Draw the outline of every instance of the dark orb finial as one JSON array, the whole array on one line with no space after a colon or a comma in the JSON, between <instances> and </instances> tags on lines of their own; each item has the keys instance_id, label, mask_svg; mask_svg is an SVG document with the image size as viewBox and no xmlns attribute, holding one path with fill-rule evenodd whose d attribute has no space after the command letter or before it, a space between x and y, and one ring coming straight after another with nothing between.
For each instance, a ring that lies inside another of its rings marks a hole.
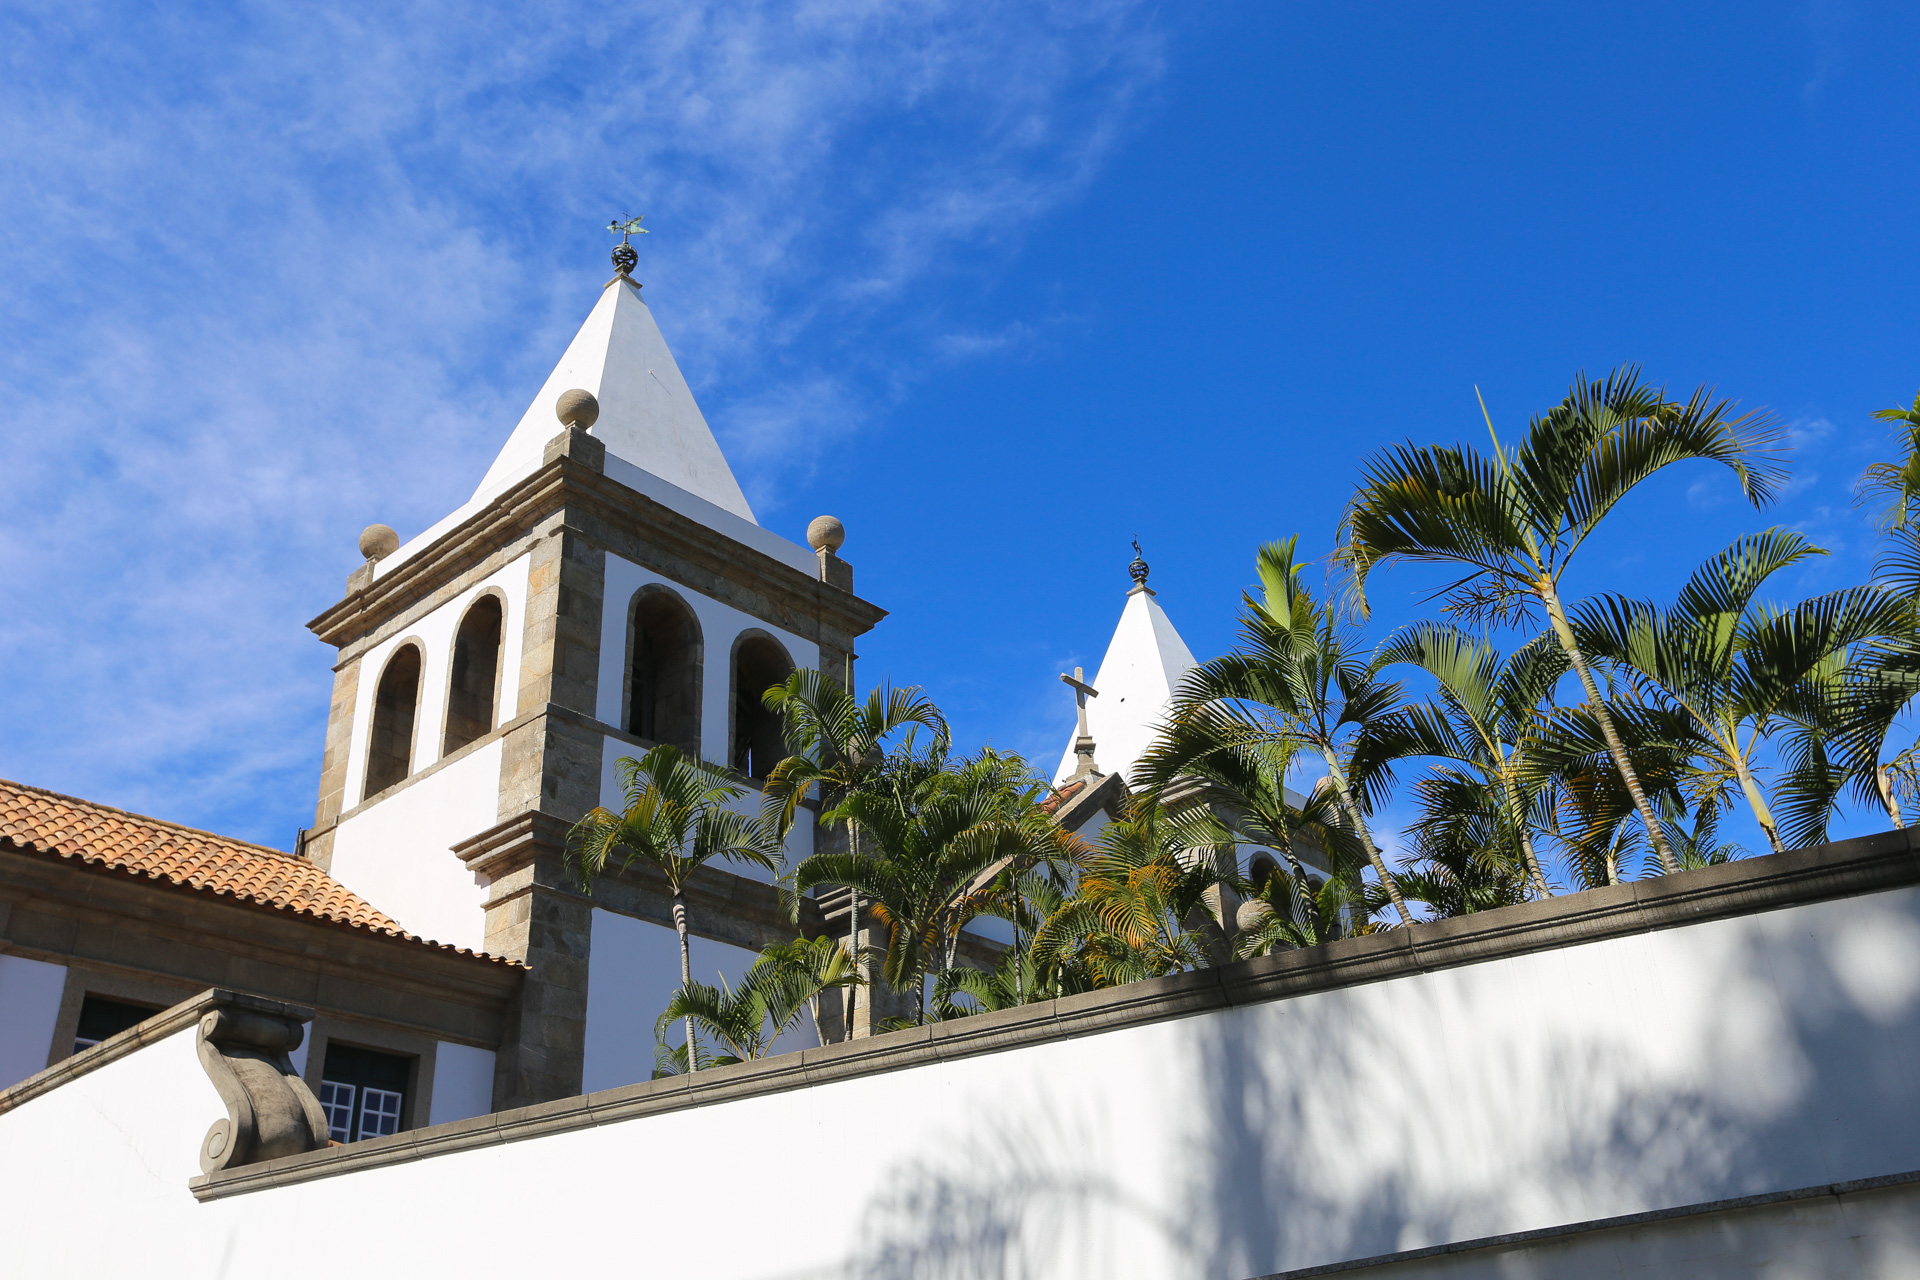
<instances>
[{"instance_id":1,"label":"dark orb finial","mask_svg":"<svg viewBox=\"0 0 1920 1280\"><path fill-rule=\"evenodd\" d=\"M646 234L647 230L640 225L644 216L634 216L628 218L616 219L609 223L607 230L611 233L621 235L621 242L612 251L612 262L620 276L630 276L638 260L637 253L628 241L632 234Z\"/></svg>"},{"instance_id":2,"label":"dark orb finial","mask_svg":"<svg viewBox=\"0 0 1920 1280\"><path fill-rule=\"evenodd\" d=\"M1138 585L1145 586L1149 573L1149 566L1142 557L1140 544L1136 537L1132 543L1135 555L1129 566L1129 573L1132 580Z\"/></svg>"}]
</instances>

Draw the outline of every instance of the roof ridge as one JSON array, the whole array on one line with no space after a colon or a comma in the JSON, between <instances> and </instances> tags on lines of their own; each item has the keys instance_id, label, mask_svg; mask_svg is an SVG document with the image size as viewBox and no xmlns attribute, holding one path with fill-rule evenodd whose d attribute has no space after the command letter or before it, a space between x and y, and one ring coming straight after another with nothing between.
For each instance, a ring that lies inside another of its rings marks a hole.
<instances>
[{"instance_id":1,"label":"roof ridge","mask_svg":"<svg viewBox=\"0 0 1920 1280\"><path fill-rule=\"evenodd\" d=\"M93 811L113 814L190 835L202 837L231 846L237 846L300 864L317 865L290 852L143 814L45 788L0 777L0 788L11 788L82 806Z\"/></svg>"}]
</instances>

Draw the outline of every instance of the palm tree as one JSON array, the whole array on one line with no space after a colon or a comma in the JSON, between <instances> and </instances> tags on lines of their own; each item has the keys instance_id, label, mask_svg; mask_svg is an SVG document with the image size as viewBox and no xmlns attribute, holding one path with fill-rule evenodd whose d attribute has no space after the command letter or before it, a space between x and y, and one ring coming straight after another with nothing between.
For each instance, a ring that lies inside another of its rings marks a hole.
<instances>
[{"instance_id":1,"label":"palm tree","mask_svg":"<svg viewBox=\"0 0 1920 1280\"><path fill-rule=\"evenodd\" d=\"M1168 832L1188 856L1199 850L1228 851L1241 844L1269 847L1288 863L1294 881L1307 883L1307 872L1298 853L1298 841L1308 839L1337 865L1357 843L1343 822L1332 785L1320 785L1304 798L1285 785L1299 753L1309 749L1301 738L1250 731L1245 720L1221 704L1198 704L1177 717L1139 765L1144 799L1164 811ZM1224 867L1221 877L1243 895L1248 890ZM1302 904L1310 914L1316 907L1311 897ZM1306 927L1319 930L1322 922L1310 918Z\"/></svg>"},{"instance_id":2,"label":"palm tree","mask_svg":"<svg viewBox=\"0 0 1920 1280\"><path fill-rule=\"evenodd\" d=\"M1166 749L1154 767L1155 786L1169 785L1195 761L1227 744L1296 741L1314 753L1327 768L1333 803L1405 924L1413 920L1369 832L1361 808L1366 797L1350 785L1344 761L1360 728L1392 709L1399 688L1378 682L1374 666L1360 657L1354 635L1300 582L1302 567L1294 562L1296 538L1262 546L1256 560L1262 595L1244 595L1238 650L1189 671L1175 696Z\"/></svg>"},{"instance_id":3,"label":"palm tree","mask_svg":"<svg viewBox=\"0 0 1920 1280\"><path fill-rule=\"evenodd\" d=\"M820 993L859 981L851 957L834 938L818 938L771 945L763 949L736 990L721 976L717 987L686 980L656 1022L658 1075L684 1071L685 1051L674 1051L664 1044L664 1031L676 1020L687 1020L707 1028L711 1036L729 1049L729 1054L699 1058L696 1066L723 1065L763 1058L805 1013L812 1013L816 1039L820 1038L816 1006Z\"/></svg>"},{"instance_id":4,"label":"palm tree","mask_svg":"<svg viewBox=\"0 0 1920 1280\"><path fill-rule=\"evenodd\" d=\"M1876 419L1901 424L1896 430L1901 456L1897 461L1877 463L1867 469L1856 488L1858 504L1879 500L1881 505L1876 519L1892 543L1875 567L1875 578L1908 599L1920 599L1920 393L1911 408L1894 407L1873 412Z\"/></svg>"},{"instance_id":5,"label":"palm tree","mask_svg":"<svg viewBox=\"0 0 1920 1280\"><path fill-rule=\"evenodd\" d=\"M1296 865L1293 871L1275 868L1263 885L1242 885L1245 899L1239 914L1240 932L1233 951L1237 960L1266 955L1276 950L1314 947L1373 928L1359 923L1365 909L1356 910L1365 895L1360 885L1350 877L1337 874L1326 878L1304 876Z\"/></svg>"},{"instance_id":6,"label":"palm tree","mask_svg":"<svg viewBox=\"0 0 1920 1280\"><path fill-rule=\"evenodd\" d=\"M1532 837L1547 788L1534 761L1547 723L1539 710L1569 667L1563 654L1550 638L1540 637L1504 660L1489 644L1445 623L1421 622L1394 636L1375 659L1382 667L1406 663L1426 671L1437 683L1435 700L1402 708L1369 727L1360 756L1385 760L1424 756L1446 762L1420 788L1424 812L1415 837L1432 849L1454 846L1516 852L1539 898L1551 893Z\"/></svg>"},{"instance_id":7,"label":"palm tree","mask_svg":"<svg viewBox=\"0 0 1920 1280\"><path fill-rule=\"evenodd\" d=\"M1721 807L1717 797L1737 785L1775 852L1787 851L1776 819L1755 775L1755 753L1802 690L1856 643L1897 635L1910 612L1900 601L1873 587L1858 587L1816 596L1779 613L1754 601L1757 594L1772 575L1824 551L1793 531L1775 529L1741 538L1698 569L1669 610L1615 595L1599 597L1576 610L1572 627L1584 651L1624 670L1643 696L1665 701L1687 717L1700 751L1690 783L1697 807Z\"/></svg>"},{"instance_id":8,"label":"palm tree","mask_svg":"<svg viewBox=\"0 0 1920 1280\"><path fill-rule=\"evenodd\" d=\"M1757 506L1773 500L1785 475L1773 456L1783 439L1772 419L1760 414L1734 416L1731 401L1715 402L1705 386L1684 403L1668 400L1663 390L1642 385L1636 368L1624 368L1595 385L1580 377L1561 404L1531 421L1526 441L1509 451L1494 436L1491 456L1463 446L1398 446L1374 455L1345 516L1341 551L1361 600L1372 571L1399 559L1461 565L1467 572L1442 591L1448 610L1471 618L1506 619L1537 603L1578 676L1614 764L1666 871L1678 867L1568 619L1559 589L1570 560L1609 513L1636 485L1671 464L1696 458L1720 462L1734 471L1747 498Z\"/></svg>"},{"instance_id":9,"label":"palm tree","mask_svg":"<svg viewBox=\"0 0 1920 1280\"><path fill-rule=\"evenodd\" d=\"M819 852L802 861L791 876L794 895L821 885L846 886L870 899L873 913L889 931L882 972L892 988L916 996L916 1023L925 1021L925 974L952 967L961 929L991 904L995 880L1007 869L1043 852L1057 836L1034 802L1042 788L1023 758L987 749L951 768L939 746L921 754L909 740L823 817L857 825L867 838L862 852Z\"/></svg>"},{"instance_id":10,"label":"palm tree","mask_svg":"<svg viewBox=\"0 0 1920 1280\"><path fill-rule=\"evenodd\" d=\"M1182 923L1219 876L1212 864L1183 857L1188 850L1143 806L1130 818L1107 826L1081 874L1076 894L1044 922L1033 938L1032 950L1039 963L1059 963L1083 970L1095 987L1108 987L1211 965L1212 958L1201 936L1188 931Z\"/></svg>"},{"instance_id":11,"label":"palm tree","mask_svg":"<svg viewBox=\"0 0 1920 1280\"><path fill-rule=\"evenodd\" d=\"M783 841L795 822L802 801L811 791L828 811L880 768L889 739L901 731L923 726L933 734L937 749L945 750L949 730L940 711L919 687L876 686L863 703L844 685L815 670L801 668L763 694L765 705L783 717L787 742L795 753L777 763L765 783L762 814L774 823ZM848 949L858 954L862 905L858 889L849 889ZM852 1039L858 986L848 985L844 1017L845 1037ZM860 855L859 825L847 822L849 849L856 860Z\"/></svg>"},{"instance_id":12,"label":"palm tree","mask_svg":"<svg viewBox=\"0 0 1920 1280\"><path fill-rule=\"evenodd\" d=\"M778 838L765 825L728 807L746 793L714 765L686 756L675 747L665 744L649 749L640 759L623 758L617 762L626 806L621 814L597 806L570 829L566 855L584 891L591 891L591 880L618 854L622 868L637 860L654 866L666 880L679 942L683 988L692 983L685 887L696 870L715 859L751 864L779 873ZM693 1016L685 1018L690 1070L699 1065Z\"/></svg>"}]
</instances>

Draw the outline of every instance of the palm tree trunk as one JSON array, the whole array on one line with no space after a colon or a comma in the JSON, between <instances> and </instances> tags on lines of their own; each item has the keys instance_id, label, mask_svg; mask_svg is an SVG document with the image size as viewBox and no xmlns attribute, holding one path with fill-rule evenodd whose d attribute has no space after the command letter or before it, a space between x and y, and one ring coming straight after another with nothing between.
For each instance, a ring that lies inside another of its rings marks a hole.
<instances>
[{"instance_id":1,"label":"palm tree trunk","mask_svg":"<svg viewBox=\"0 0 1920 1280\"><path fill-rule=\"evenodd\" d=\"M1875 776L1878 789L1895 829L1901 829L1905 826L1900 808L1892 786L1888 769L1883 764L1875 767Z\"/></svg>"},{"instance_id":2,"label":"palm tree trunk","mask_svg":"<svg viewBox=\"0 0 1920 1280\"><path fill-rule=\"evenodd\" d=\"M859 963L859 922L861 907L861 897L857 889L849 888L849 951L857 972ZM854 1037L854 1023L857 1007L858 983L848 985L845 1007L845 1041L851 1041ZM859 855L858 827L849 821L848 826L850 850L857 861Z\"/></svg>"},{"instance_id":3,"label":"palm tree trunk","mask_svg":"<svg viewBox=\"0 0 1920 1280\"><path fill-rule=\"evenodd\" d=\"M1387 869L1382 858L1372 840L1355 802L1349 791L1335 751L1329 746L1321 746L1322 753L1329 766L1329 775L1342 809L1363 847L1377 877L1387 892L1404 926L1415 922L1397 884Z\"/></svg>"},{"instance_id":4,"label":"palm tree trunk","mask_svg":"<svg viewBox=\"0 0 1920 1280\"><path fill-rule=\"evenodd\" d=\"M1585 657L1574 636L1552 580L1543 576L1535 582L1535 589L1546 609L1557 639L1580 679L1617 769L1648 834L1665 873L1672 874L1680 869L1646 796L1637 772L1629 758L1609 710L1601 696ZM1617 870L1610 866L1609 873L1617 881Z\"/></svg>"},{"instance_id":5,"label":"palm tree trunk","mask_svg":"<svg viewBox=\"0 0 1920 1280\"><path fill-rule=\"evenodd\" d=\"M674 895L672 911L679 942L683 991L691 982L689 935L685 902L677 890ZM688 1015L685 1020L687 1059L687 1070L690 1075L696 1070L696 1055L695 1024L692 1016Z\"/></svg>"},{"instance_id":6,"label":"palm tree trunk","mask_svg":"<svg viewBox=\"0 0 1920 1280\"><path fill-rule=\"evenodd\" d=\"M1525 811L1511 775L1505 772L1506 761L1502 760L1502 778L1527 870L1542 900L1552 895L1541 870L1525 816Z\"/></svg>"},{"instance_id":7,"label":"palm tree trunk","mask_svg":"<svg viewBox=\"0 0 1920 1280\"><path fill-rule=\"evenodd\" d=\"M1774 852L1783 853L1788 851L1778 833L1775 819L1742 754L1735 750L1731 754L1737 776L1756 818L1768 838Z\"/></svg>"}]
</instances>

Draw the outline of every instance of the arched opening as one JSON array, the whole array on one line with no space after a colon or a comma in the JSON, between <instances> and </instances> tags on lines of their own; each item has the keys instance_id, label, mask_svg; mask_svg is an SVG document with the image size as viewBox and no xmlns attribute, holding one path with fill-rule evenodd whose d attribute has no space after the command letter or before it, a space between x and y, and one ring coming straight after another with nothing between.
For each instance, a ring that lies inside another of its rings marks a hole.
<instances>
[{"instance_id":1,"label":"arched opening","mask_svg":"<svg viewBox=\"0 0 1920 1280\"><path fill-rule=\"evenodd\" d=\"M1252 858L1249 865L1248 878L1256 892L1263 892L1279 868L1273 856L1264 851L1258 851Z\"/></svg>"},{"instance_id":2,"label":"arched opening","mask_svg":"<svg viewBox=\"0 0 1920 1280\"><path fill-rule=\"evenodd\" d=\"M735 770L755 779L764 779L788 752L780 716L766 708L761 697L769 687L784 682L795 667L785 650L769 636L749 633L736 642L733 657L734 710L730 764Z\"/></svg>"},{"instance_id":3,"label":"arched opening","mask_svg":"<svg viewBox=\"0 0 1920 1280\"><path fill-rule=\"evenodd\" d=\"M635 736L652 742L674 745L690 756L699 756L703 649L698 622L689 606L675 593L662 587L647 587L635 595L630 612L626 730Z\"/></svg>"},{"instance_id":4,"label":"arched opening","mask_svg":"<svg viewBox=\"0 0 1920 1280\"><path fill-rule=\"evenodd\" d=\"M462 619L454 643L442 754L449 754L486 735L493 728L496 714L504 613L499 596L489 594L478 597Z\"/></svg>"},{"instance_id":5,"label":"arched opening","mask_svg":"<svg viewBox=\"0 0 1920 1280\"><path fill-rule=\"evenodd\" d=\"M421 653L417 646L408 643L397 649L389 660L376 688L363 799L371 797L405 779L411 772L413 740L421 674Z\"/></svg>"}]
</instances>

